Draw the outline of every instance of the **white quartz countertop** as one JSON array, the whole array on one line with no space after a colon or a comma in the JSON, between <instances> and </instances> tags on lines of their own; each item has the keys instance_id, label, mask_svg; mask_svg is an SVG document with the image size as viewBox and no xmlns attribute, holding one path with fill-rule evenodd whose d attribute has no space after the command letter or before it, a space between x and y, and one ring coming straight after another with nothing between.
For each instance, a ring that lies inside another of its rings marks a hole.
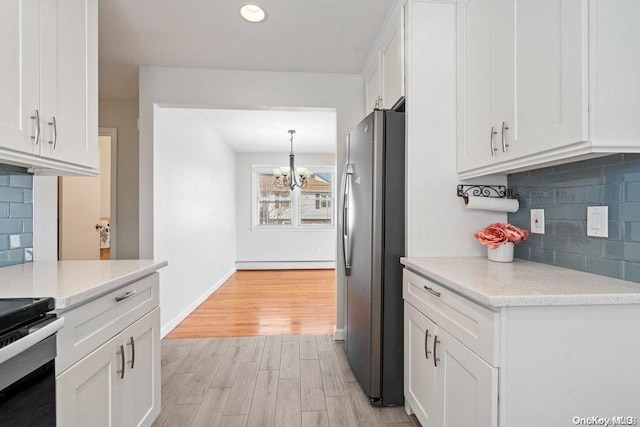
<instances>
[{"instance_id":1,"label":"white quartz countertop","mask_svg":"<svg viewBox=\"0 0 640 427\"><path fill-rule=\"evenodd\" d=\"M141 260L117 260L109 261L87 260L85 261L39 261L0 268L0 298L25 298L54 297L56 309L66 309L117 289L146 276L167 265L167 261Z\"/></svg>"},{"instance_id":2,"label":"white quartz countertop","mask_svg":"<svg viewBox=\"0 0 640 427\"><path fill-rule=\"evenodd\" d=\"M522 306L640 304L640 284L636 283L550 265L517 259L512 263L502 263L492 262L482 257L462 257L458 258L402 258L401 261L407 268L483 305L491 307Z\"/></svg>"}]
</instances>

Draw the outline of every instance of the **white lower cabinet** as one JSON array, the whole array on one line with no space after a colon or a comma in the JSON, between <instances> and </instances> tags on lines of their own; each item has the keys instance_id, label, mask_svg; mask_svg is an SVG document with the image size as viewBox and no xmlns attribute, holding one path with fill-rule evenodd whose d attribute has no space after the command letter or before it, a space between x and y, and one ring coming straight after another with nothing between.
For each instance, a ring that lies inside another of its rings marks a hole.
<instances>
[{"instance_id":1,"label":"white lower cabinet","mask_svg":"<svg viewBox=\"0 0 640 427\"><path fill-rule=\"evenodd\" d=\"M405 344L404 361L404 380L405 398L424 427L437 426L435 404L437 399L436 394L436 387L435 368L433 362L433 353L432 349L433 339L436 329L435 324L428 318L408 303L404 302L404 340Z\"/></svg>"},{"instance_id":2,"label":"white lower cabinet","mask_svg":"<svg viewBox=\"0 0 640 427\"><path fill-rule=\"evenodd\" d=\"M404 322L404 390L406 411L415 414L424 427L528 427L573 425L576 417L605 416L640 418L640 400L637 392L640 381L640 342L637 338L640 321L640 304L625 304L513 306L486 307L444 285L438 275L423 276L406 269L403 274ZM501 291L510 285L499 281Z\"/></svg>"},{"instance_id":3,"label":"white lower cabinet","mask_svg":"<svg viewBox=\"0 0 640 427\"><path fill-rule=\"evenodd\" d=\"M159 307L152 311L77 363L56 378L57 400L57 424L64 427L103 426L149 426L160 412L160 382L155 373L159 373L160 361Z\"/></svg>"},{"instance_id":4,"label":"white lower cabinet","mask_svg":"<svg viewBox=\"0 0 640 427\"><path fill-rule=\"evenodd\" d=\"M56 378L57 426L123 426L122 412L124 382L119 379L118 371L121 364L120 357L117 352L119 336L114 338L87 356L72 367Z\"/></svg>"},{"instance_id":5,"label":"white lower cabinet","mask_svg":"<svg viewBox=\"0 0 640 427\"><path fill-rule=\"evenodd\" d=\"M61 332L58 349L56 387L57 411L57 425L67 427L102 426L150 426L160 412L160 310L158 306L158 275L154 274L88 303L61 313L68 321ZM93 347L87 346L85 342L94 342Z\"/></svg>"},{"instance_id":6,"label":"white lower cabinet","mask_svg":"<svg viewBox=\"0 0 640 427\"><path fill-rule=\"evenodd\" d=\"M126 359L124 402L125 425L140 426L150 426L160 412L160 365L161 361L160 352L160 309L156 309L134 324L121 334L125 344L125 354L133 356Z\"/></svg>"},{"instance_id":7,"label":"white lower cabinet","mask_svg":"<svg viewBox=\"0 0 640 427\"><path fill-rule=\"evenodd\" d=\"M498 376L498 369L491 366L449 334L442 329L437 329L434 338L435 345L434 356L436 379L435 392L437 412L440 421L439 425L447 427L480 426L497 426Z\"/></svg>"},{"instance_id":8,"label":"white lower cabinet","mask_svg":"<svg viewBox=\"0 0 640 427\"><path fill-rule=\"evenodd\" d=\"M491 366L406 301L405 304L405 370L404 374L405 396L409 412L413 411L424 427L444 426L449 427L480 426L497 426L497 391L498 369Z\"/></svg>"}]
</instances>

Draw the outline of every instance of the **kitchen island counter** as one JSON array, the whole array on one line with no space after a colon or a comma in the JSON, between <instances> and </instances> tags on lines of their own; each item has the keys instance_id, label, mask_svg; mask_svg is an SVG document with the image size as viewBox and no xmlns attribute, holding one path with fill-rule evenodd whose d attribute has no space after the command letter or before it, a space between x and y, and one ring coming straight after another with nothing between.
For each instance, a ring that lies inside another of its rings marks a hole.
<instances>
[{"instance_id":1,"label":"kitchen island counter","mask_svg":"<svg viewBox=\"0 0 640 427\"><path fill-rule=\"evenodd\" d=\"M167 265L167 261L143 260L115 260L111 261L87 260L80 261L39 261L0 268L0 298L27 298L50 297L55 298L55 310L65 310L93 299L147 276Z\"/></svg>"}]
</instances>

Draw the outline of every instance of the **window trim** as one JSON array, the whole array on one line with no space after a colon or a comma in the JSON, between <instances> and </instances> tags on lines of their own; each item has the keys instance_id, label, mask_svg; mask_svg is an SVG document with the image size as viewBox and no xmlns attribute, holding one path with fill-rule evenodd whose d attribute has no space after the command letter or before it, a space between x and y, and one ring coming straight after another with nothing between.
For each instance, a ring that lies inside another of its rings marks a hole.
<instances>
[{"instance_id":1,"label":"window trim","mask_svg":"<svg viewBox=\"0 0 640 427\"><path fill-rule=\"evenodd\" d=\"M329 200L333 203L332 208L332 224L300 224L300 191L296 188L291 194L292 224L270 225L263 225L259 224L258 206L259 186L259 182L258 177L260 173L267 173L271 174L273 169L282 166L274 164L254 164L252 167L251 184L252 188L252 200L251 227L252 231L290 231L299 232L335 230L337 214L336 205L336 170L335 166L321 165L301 165L296 167L305 166L310 172L317 173L327 172L332 173L333 177L331 185L332 196Z\"/></svg>"}]
</instances>

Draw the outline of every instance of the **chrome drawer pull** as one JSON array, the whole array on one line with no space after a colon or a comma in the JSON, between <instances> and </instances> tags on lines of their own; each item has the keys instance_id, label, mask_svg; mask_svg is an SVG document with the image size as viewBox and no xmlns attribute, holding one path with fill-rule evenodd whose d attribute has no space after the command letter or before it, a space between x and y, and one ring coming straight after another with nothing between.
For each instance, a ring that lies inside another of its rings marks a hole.
<instances>
[{"instance_id":1,"label":"chrome drawer pull","mask_svg":"<svg viewBox=\"0 0 640 427\"><path fill-rule=\"evenodd\" d=\"M128 362L131 363L131 369L135 368L134 367L135 359L135 342L133 336L130 337L130 342L128 343L127 344L131 346L132 352L132 359Z\"/></svg>"},{"instance_id":2,"label":"chrome drawer pull","mask_svg":"<svg viewBox=\"0 0 640 427\"><path fill-rule=\"evenodd\" d=\"M48 125L52 126L53 132L53 139L48 143L52 145L52 149L56 151L57 146L57 142L58 138L57 133L57 124L55 116L52 116L52 121L47 123L49 124Z\"/></svg>"},{"instance_id":3,"label":"chrome drawer pull","mask_svg":"<svg viewBox=\"0 0 640 427\"><path fill-rule=\"evenodd\" d=\"M493 135L497 135L497 131L494 131L494 127L492 126L490 130L490 144L491 156L494 156L496 151L498 151L498 149L494 147L493 136Z\"/></svg>"},{"instance_id":4,"label":"chrome drawer pull","mask_svg":"<svg viewBox=\"0 0 640 427\"><path fill-rule=\"evenodd\" d=\"M132 296L138 291L134 290L131 290L133 291L130 291L121 296L116 297L114 301L119 302L128 298Z\"/></svg>"},{"instance_id":5,"label":"chrome drawer pull","mask_svg":"<svg viewBox=\"0 0 640 427\"><path fill-rule=\"evenodd\" d=\"M120 345L120 350L116 353L119 354L121 356L122 368L122 370L118 370L117 373L121 374L119 379L123 379L125 374L125 357L124 346L122 345Z\"/></svg>"},{"instance_id":6,"label":"chrome drawer pull","mask_svg":"<svg viewBox=\"0 0 640 427\"><path fill-rule=\"evenodd\" d=\"M36 146L39 144L40 136L40 117L39 112L36 108L34 115L29 117L35 121L35 135L31 136L31 139L33 139Z\"/></svg>"},{"instance_id":7,"label":"chrome drawer pull","mask_svg":"<svg viewBox=\"0 0 640 427\"><path fill-rule=\"evenodd\" d=\"M425 355L426 359L430 358L428 356L430 352L432 351L428 350L428 337L430 337L429 330L427 329L425 333L425 345L424 343L425 349Z\"/></svg>"},{"instance_id":8,"label":"chrome drawer pull","mask_svg":"<svg viewBox=\"0 0 640 427\"><path fill-rule=\"evenodd\" d=\"M436 291L429 287L428 288L425 284L424 288L425 290L434 295L437 297L440 297L441 295L441 293Z\"/></svg>"},{"instance_id":9,"label":"chrome drawer pull","mask_svg":"<svg viewBox=\"0 0 640 427\"><path fill-rule=\"evenodd\" d=\"M502 124L502 151L505 152L507 151L507 147L509 147L509 144L506 143L506 134L505 136L506 130L509 130L509 127L507 126L505 121L503 121Z\"/></svg>"},{"instance_id":10,"label":"chrome drawer pull","mask_svg":"<svg viewBox=\"0 0 640 427\"><path fill-rule=\"evenodd\" d=\"M437 362L441 360L437 356L437 344L441 342L438 339L437 335L436 334L434 341L433 353L434 357L433 356L434 362L434 366L437 367Z\"/></svg>"}]
</instances>

